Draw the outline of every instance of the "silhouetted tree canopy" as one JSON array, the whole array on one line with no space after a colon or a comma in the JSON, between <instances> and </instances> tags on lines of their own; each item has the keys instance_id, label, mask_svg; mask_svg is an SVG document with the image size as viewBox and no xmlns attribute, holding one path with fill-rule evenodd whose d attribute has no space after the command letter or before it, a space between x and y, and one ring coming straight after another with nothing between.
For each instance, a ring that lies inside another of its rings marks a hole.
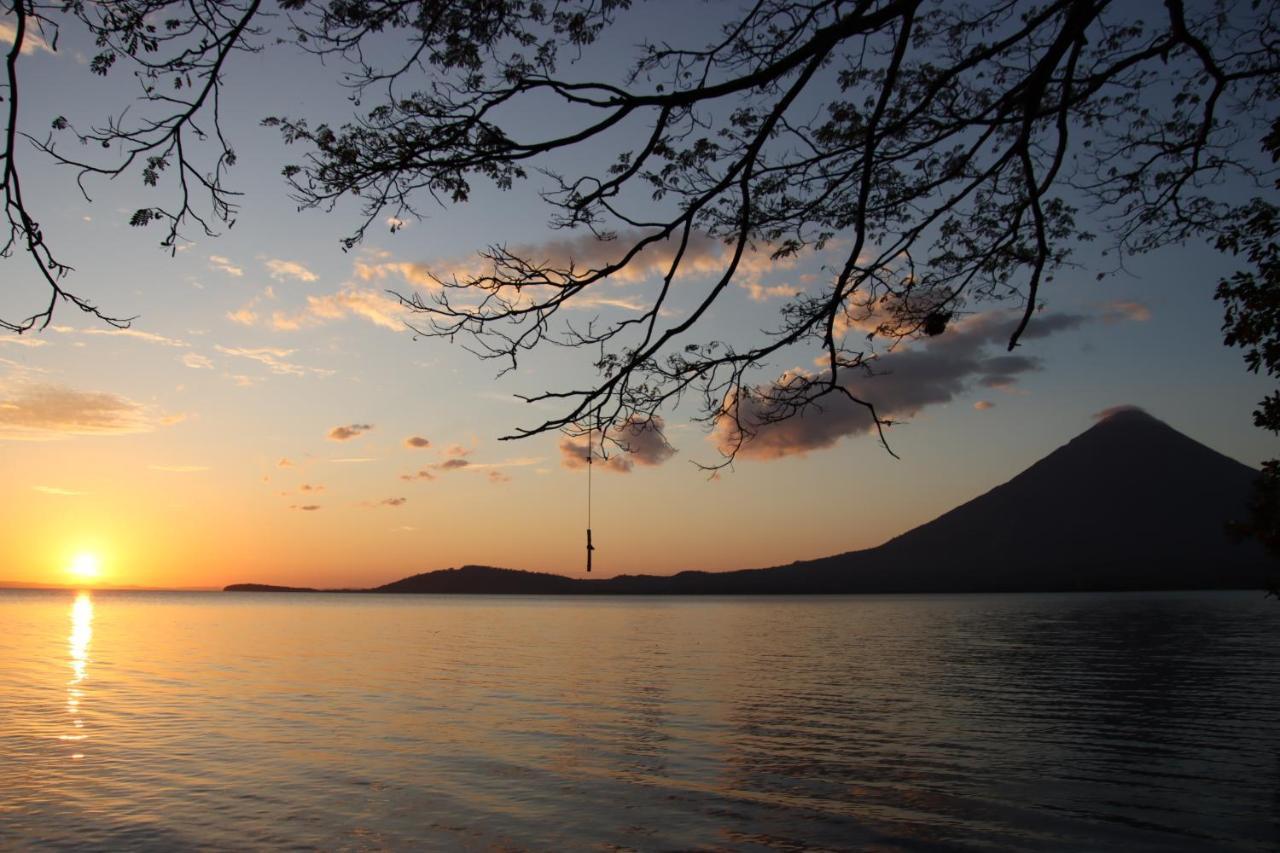
<instances>
[{"instance_id":1,"label":"silhouetted tree canopy","mask_svg":"<svg viewBox=\"0 0 1280 853\"><path fill-rule=\"evenodd\" d=\"M1280 244L1280 209L1263 197L1257 197L1233 212L1217 241L1218 250L1242 256L1250 266L1217 283L1215 297L1224 304L1224 343L1242 348L1248 370L1280 379ZM1249 521L1233 525L1236 533L1259 539L1273 555L1280 557L1280 460L1272 459L1264 462L1261 475L1255 485ZM1280 434L1280 391L1273 391L1262 400L1253 415L1256 427ZM1280 160L1280 118L1263 141L1263 148L1273 162Z\"/></svg>"},{"instance_id":2,"label":"silhouetted tree canopy","mask_svg":"<svg viewBox=\"0 0 1280 853\"><path fill-rule=\"evenodd\" d=\"M81 180L131 173L171 191L170 202L135 211L131 224L161 226L169 248L190 228L209 233L236 214L227 176L236 154L221 130L222 76L239 53L281 40L320 60L346 62L356 113L340 127L304 115L267 118L303 153L283 171L300 206L325 208L355 198L364 216L343 244L354 247L375 220L416 215L425 203L466 202L476 181L543 193L553 226L595 234L611 252L606 263L549 262L493 244L482 275L444 280L439 296L405 295L425 334L469 338L483 356L513 368L525 352L550 343L592 352L598 379L531 397L559 406L550 418L515 435L650 423L661 408L693 393L708 420L733 422L739 439L836 394L875 409L846 388L848 379L874 372L876 343L945 332L950 318L984 300L1010 300L1023 310L1007 344L1014 348L1042 303L1042 287L1096 236L1118 259L1191 238L1215 239L1229 229L1241 182L1265 182L1272 164L1255 156L1280 94L1280 24L1276 2L1116 2L1112 0L758 0L746 3L711 43L680 43L680 27L664 27L668 40L642 45L613 78L592 79L608 63L570 62L608 49L610 32L647 11L626 0L353 0L253 2L138 0L0 3L16 30L8 57L2 193L10 230L6 251L31 254L52 290L46 309L4 324L17 332L47 323L59 298L110 319L72 292L20 181L22 159L38 151L79 168ZM17 110L24 41L38 36L54 46L61 27L87 28L99 47L88 68L99 75L130 67L145 85L139 103L86 130L59 118L37 131L33 112ZM706 320L754 252L787 260L821 251L836 257L823 278L780 308L771 327L710 339ZM666 265L642 309L619 320L570 324L561 311L587 300L647 250L661 253ZM690 285L687 256L704 239L724 245L716 274ZM767 381L785 350L820 350L821 366ZM528 119L535 113L555 115L558 133ZM671 313L675 290L693 303ZM1243 289L1232 304L1253 313Z\"/></svg>"}]
</instances>

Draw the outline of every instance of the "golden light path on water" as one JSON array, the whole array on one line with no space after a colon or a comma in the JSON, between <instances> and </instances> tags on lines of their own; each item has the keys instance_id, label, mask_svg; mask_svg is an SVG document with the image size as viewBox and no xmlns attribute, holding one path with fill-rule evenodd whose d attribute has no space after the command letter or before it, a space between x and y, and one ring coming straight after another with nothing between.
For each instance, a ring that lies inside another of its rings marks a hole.
<instances>
[{"instance_id":1,"label":"golden light path on water","mask_svg":"<svg viewBox=\"0 0 1280 853\"><path fill-rule=\"evenodd\" d=\"M77 596L70 610L71 632L68 639L70 664L72 675L67 684L67 709L72 719L74 733L60 735L60 740L72 742L83 741L86 737L81 711L81 702L85 693L81 687L87 676L90 643L92 638L93 604L90 594L82 590ZM84 757L83 752L74 752L71 757L78 760Z\"/></svg>"}]
</instances>

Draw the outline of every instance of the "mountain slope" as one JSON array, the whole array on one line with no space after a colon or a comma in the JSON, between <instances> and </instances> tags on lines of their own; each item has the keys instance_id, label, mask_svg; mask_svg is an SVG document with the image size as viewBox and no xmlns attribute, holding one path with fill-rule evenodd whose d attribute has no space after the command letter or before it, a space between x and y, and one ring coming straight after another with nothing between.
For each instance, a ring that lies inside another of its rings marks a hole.
<instances>
[{"instance_id":1,"label":"mountain slope","mask_svg":"<svg viewBox=\"0 0 1280 853\"><path fill-rule=\"evenodd\" d=\"M994 590L1260 587L1268 560L1257 545L1233 543L1223 530L1227 520L1243 517L1256 471L1191 439L1142 411L1129 409L1115 413L1001 486L876 548L797 565L822 576L825 582L851 587L886 584L885 571L893 575L892 586L903 591L918 589Z\"/></svg>"}]
</instances>

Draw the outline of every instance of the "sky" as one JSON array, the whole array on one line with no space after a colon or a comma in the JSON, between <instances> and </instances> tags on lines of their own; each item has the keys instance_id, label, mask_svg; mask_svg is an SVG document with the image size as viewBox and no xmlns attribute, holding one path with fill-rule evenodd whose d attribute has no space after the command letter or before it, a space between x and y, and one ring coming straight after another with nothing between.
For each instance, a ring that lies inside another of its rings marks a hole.
<instances>
[{"instance_id":1,"label":"sky","mask_svg":"<svg viewBox=\"0 0 1280 853\"><path fill-rule=\"evenodd\" d=\"M130 329L120 332L64 306L42 333L0 337L1 581L69 583L69 568L91 555L103 585L211 587L242 581L323 586L369 586L418 572L472 563L583 575L587 484L580 453L556 434L505 442L500 437L552 414L515 397L591 378L588 353L560 350L537 353L506 377L456 343L414 336L392 291L430 295L428 274L474 267L474 252L498 241L550 256L591 253L590 243L548 228L535 181L506 192L480 186L468 205L433 207L395 232L386 221L349 253L339 243L359 221L354 207L298 212L278 172L298 155L258 120L277 113L340 115L349 108L333 85L335 70L306 64L288 47L270 47L227 71L228 129L239 156L230 184L245 192L235 226L212 238L196 234L173 255L157 247L159 232L128 227L128 214L149 197L136 176L86 185L93 202L81 198L70 173L22 150L28 192L54 247L75 267L70 287L116 315L138 315ZM1006 308L966 318L931 344L913 344L885 358L888 373L858 389L903 423L888 433L896 459L877 443L859 414L838 407L778 430L713 478L693 463L718 463L717 442L685 406L664 414L670 449L658 446L593 472L595 575L768 566L874 546L1000 484L1092 425L1098 412L1119 404L1138 405L1196 439L1251 466L1276 454L1275 439L1252 427L1250 412L1270 386L1246 372L1239 351L1224 349L1213 285L1237 265L1202 245L1187 245L1131 260L1126 271L1098 282L1093 267L1061 272L1043 294L1047 306L1012 361L1002 348L1014 321ZM56 52L40 49L25 57L24 121L39 128L59 114L97 118L128 89L127 77L99 80L86 71L87 46L67 33ZM706 326L705 336L764 325L790 293L819 281L823 256L783 265L755 261ZM10 318L38 308L45 294L26 256L0 260L0 309ZM653 280L654 263L611 283L580 317L619 318ZM700 244L690 280L712 268L721 247ZM710 10L688 19L689 33L714 31ZM642 17L620 39L659 24Z\"/></svg>"}]
</instances>

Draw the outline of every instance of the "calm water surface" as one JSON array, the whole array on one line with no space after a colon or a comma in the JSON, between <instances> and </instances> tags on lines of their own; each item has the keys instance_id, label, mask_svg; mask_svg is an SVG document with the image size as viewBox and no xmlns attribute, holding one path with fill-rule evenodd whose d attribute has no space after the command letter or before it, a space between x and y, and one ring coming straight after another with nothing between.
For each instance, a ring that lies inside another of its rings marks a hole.
<instances>
[{"instance_id":1,"label":"calm water surface","mask_svg":"<svg viewBox=\"0 0 1280 853\"><path fill-rule=\"evenodd\" d=\"M591 599L304 595L0 592L0 847L594 849L1002 849L1125 850L1274 849L1280 845L1280 604L1253 593L724 599Z\"/></svg>"}]
</instances>

